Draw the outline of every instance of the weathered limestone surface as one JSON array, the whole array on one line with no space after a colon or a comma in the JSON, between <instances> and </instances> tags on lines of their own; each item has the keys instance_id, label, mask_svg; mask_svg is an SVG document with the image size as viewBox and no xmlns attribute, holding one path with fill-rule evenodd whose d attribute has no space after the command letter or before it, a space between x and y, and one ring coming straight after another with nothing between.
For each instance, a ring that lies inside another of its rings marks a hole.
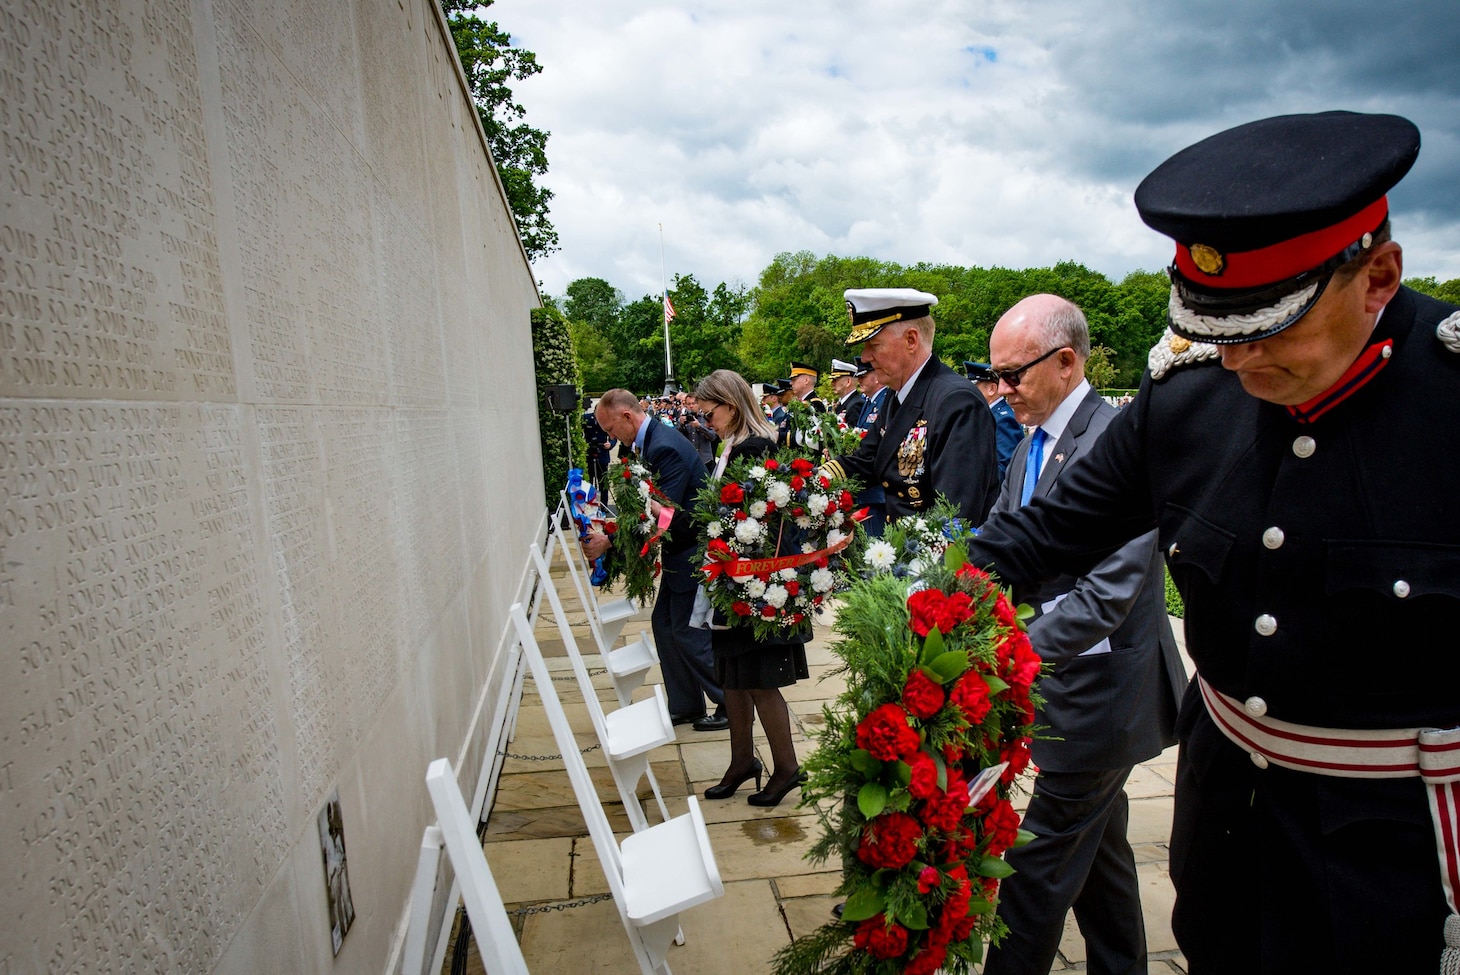
<instances>
[{"instance_id":1,"label":"weathered limestone surface","mask_svg":"<svg viewBox=\"0 0 1460 975\"><path fill-rule=\"evenodd\" d=\"M501 674L507 609L523 582L528 544L543 525L528 311L539 300L433 0L67 0L7 0L0 8L0 858L0 972L382 972L392 952L423 826L432 817L422 778L430 758L451 756L470 795ZM355 922L334 958L316 816L334 788L341 800Z\"/></svg>"}]
</instances>

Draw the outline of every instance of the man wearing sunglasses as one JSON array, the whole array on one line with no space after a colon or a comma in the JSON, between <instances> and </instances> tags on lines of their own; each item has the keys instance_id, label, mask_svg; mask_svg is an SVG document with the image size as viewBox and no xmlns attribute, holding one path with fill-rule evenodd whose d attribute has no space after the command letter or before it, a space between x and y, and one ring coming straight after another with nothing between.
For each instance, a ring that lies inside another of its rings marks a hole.
<instances>
[{"instance_id":1,"label":"man wearing sunglasses","mask_svg":"<svg viewBox=\"0 0 1460 975\"><path fill-rule=\"evenodd\" d=\"M885 410L854 453L828 461L827 470L884 488L888 519L928 511L941 493L957 507L960 517L976 524L982 522L998 493L994 419L980 395L967 381L932 355L934 328L931 310L939 301L934 295L908 288L889 289L849 289L844 292L852 327L846 345L862 345L861 360L879 373L890 390Z\"/></svg>"},{"instance_id":2,"label":"man wearing sunglasses","mask_svg":"<svg viewBox=\"0 0 1460 975\"><path fill-rule=\"evenodd\" d=\"M1219 133L1170 157L1138 186L1134 201L1145 223L1175 240L1169 332L1154 349L1137 398L1114 418L1085 461L1060 478L1048 496L988 519L969 556L1024 592L1061 573L1085 574L1112 548L1153 529L1185 602L1185 643L1198 672L1183 699L1170 872L1177 893L1172 926L1193 973L1460 971L1456 801L1460 796L1460 519L1454 511L1460 492L1460 309L1402 287L1402 249L1391 240L1387 194L1413 166L1421 142L1415 125L1397 116L1332 112L1264 119Z\"/></svg>"},{"instance_id":3,"label":"man wearing sunglasses","mask_svg":"<svg viewBox=\"0 0 1460 975\"><path fill-rule=\"evenodd\" d=\"M989 955L985 975L1045 975L1051 968L1070 909L1085 939L1090 973L1145 971L1147 950L1135 857L1127 837L1130 804L1124 787L1133 767L1174 743L1175 717L1187 680L1165 608L1162 560L1152 530L1124 544L1083 577L1065 576L1019 595L1036 610L1027 630L1036 653L1054 668L1039 681L1044 703L1036 719L1049 731L1033 743L1032 759L1038 770L1024 822L1036 839L1005 855L1016 872L1001 885L999 913L1011 932ZM1047 293L1024 298L999 319L990 337L992 368L985 367L1018 420L1031 430L1014 451L994 512L1012 511L1046 494L1081 465L1117 413L1084 378L1090 347L1088 324L1077 305Z\"/></svg>"}]
</instances>

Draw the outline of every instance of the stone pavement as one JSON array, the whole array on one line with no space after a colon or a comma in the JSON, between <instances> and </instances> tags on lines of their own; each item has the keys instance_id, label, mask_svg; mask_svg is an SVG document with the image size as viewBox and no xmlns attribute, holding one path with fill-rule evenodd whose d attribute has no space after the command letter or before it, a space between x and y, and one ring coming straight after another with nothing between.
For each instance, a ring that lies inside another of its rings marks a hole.
<instances>
[{"instance_id":1,"label":"stone pavement","mask_svg":"<svg viewBox=\"0 0 1460 975\"><path fill-rule=\"evenodd\" d=\"M532 973L637 973L636 963L611 899L556 910L552 907L607 893L606 882L561 762L537 758L557 751L530 674L489 822L484 849L509 910L547 908L512 918ZM687 944L671 950L669 964L678 975L735 975L769 971L774 952L827 920L840 875L837 863L810 864L802 856L819 834L814 809L797 808L795 791L777 808L750 807L743 798L753 789L749 783L732 800L700 801L725 887L725 897L680 915ZM1185 973L1186 965L1169 930L1173 892L1167 873L1175 762L1175 748L1134 770L1127 789L1131 801L1130 838L1138 860L1152 973ZM684 796L718 782L728 758L728 732L697 733L682 725L675 745L662 748L651 763L673 816L685 811ZM808 647L811 679L786 689L799 755L813 750L822 707L842 689L839 678L820 679L838 664L826 646L832 635L830 626L817 626L817 637ZM549 609L545 606L537 631L550 668L563 677L553 682L585 747L596 742ZM616 831L628 832L629 825L600 752L585 755ZM1053 971L1083 971L1085 966L1084 942L1070 917ZM581 647L593 646L571 585L558 584ZM594 683L607 710L617 705L606 677L597 676ZM659 818L646 782L640 789L651 823ZM649 627L647 612L624 628L627 635ZM769 753L757 725L758 752L769 767ZM467 971L483 972L473 948ZM590 672L597 672L597 655L586 656Z\"/></svg>"}]
</instances>

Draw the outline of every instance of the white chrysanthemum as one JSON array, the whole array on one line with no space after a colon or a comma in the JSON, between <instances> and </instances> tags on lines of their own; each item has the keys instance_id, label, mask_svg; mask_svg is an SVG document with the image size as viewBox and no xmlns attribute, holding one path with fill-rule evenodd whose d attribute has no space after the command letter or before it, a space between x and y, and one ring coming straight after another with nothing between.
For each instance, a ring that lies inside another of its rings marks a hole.
<instances>
[{"instance_id":1,"label":"white chrysanthemum","mask_svg":"<svg viewBox=\"0 0 1460 975\"><path fill-rule=\"evenodd\" d=\"M765 601L774 608L781 609L785 604L788 594L784 586L778 584L774 584L767 587L764 594Z\"/></svg>"},{"instance_id":2,"label":"white chrysanthemum","mask_svg":"<svg viewBox=\"0 0 1460 975\"><path fill-rule=\"evenodd\" d=\"M787 568L780 571L777 575L780 580L784 582L796 579L797 575L797 570L793 568Z\"/></svg>"},{"instance_id":3,"label":"white chrysanthemum","mask_svg":"<svg viewBox=\"0 0 1460 975\"><path fill-rule=\"evenodd\" d=\"M650 484L646 481L640 481L638 484L638 493L646 502L650 496Z\"/></svg>"},{"instance_id":4,"label":"white chrysanthemum","mask_svg":"<svg viewBox=\"0 0 1460 975\"><path fill-rule=\"evenodd\" d=\"M753 599L757 599L761 597L765 594L767 587L766 583L757 578L752 578L745 586L746 594Z\"/></svg>"},{"instance_id":5,"label":"white chrysanthemum","mask_svg":"<svg viewBox=\"0 0 1460 975\"><path fill-rule=\"evenodd\" d=\"M834 581L833 573L829 569L819 568L812 571L810 578L810 582L812 589L819 593L824 593L829 591L833 587Z\"/></svg>"},{"instance_id":6,"label":"white chrysanthemum","mask_svg":"<svg viewBox=\"0 0 1460 975\"><path fill-rule=\"evenodd\" d=\"M879 539L868 546L865 556L866 563L876 571L889 571L896 563L896 550L889 542Z\"/></svg>"},{"instance_id":7,"label":"white chrysanthemum","mask_svg":"<svg viewBox=\"0 0 1460 975\"><path fill-rule=\"evenodd\" d=\"M645 466L637 464L633 464L630 468L633 474L641 478L646 477L649 472Z\"/></svg>"},{"instance_id":8,"label":"white chrysanthemum","mask_svg":"<svg viewBox=\"0 0 1460 975\"><path fill-rule=\"evenodd\" d=\"M758 481L764 479L767 473L766 469L762 466L753 466L748 473L750 478Z\"/></svg>"},{"instance_id":9,"label":"white chrysanthemum","mask_svg":"<svg viewBox=\"0 0 1460 975\"><path fill-rule=\"evenodd\" d=\"M846 537L845 533L836 529L832 529L827 534L826 542L828 547L834 546Z\"/></svg>"},{"instance_id":10,"label":"white chrysanthemum","mask_svg":"<svg viewBox=\"0 0 1460 975\"><path fill-rule=\"evenodd\" d=\"M655 526L652 522L645 520L637 523L635 527L636 531L642 535L649 535Z\"/></svg>"},{"instance_id":11,"label":"white chrysanthemum","mask_svg":"<svg viewBox=\"0 0 1460 975\"><path fill-rule=\"evenodd\" d=\"M792 495L791 489L785 481L773 480L767 486L767 498L778 507L784 507L790 503Z\"/></svg>"},{"instance_id":12,"label":"white chrysanthemum","mask_svg":"<svg viewBox=\"0 0 1460 975\"><path fill-rule=\"evenodd\" d=\"M914 531L920 533L924 533L929 529L926 521L920 517L914 520L913 527Z\"/></svg>"},{"instance_id":13,"label":"white chrysanthemum","mask_svg":"<svg viewBox=\"0 0 1460 975\"><path fill-rule=\"evenodd\" d=\"M706 527L706 534L711 538L719 538L723 533L724 529L722 523L717 520L709 523Z\"/></svg>"},{"instance_id":14,"label":"white chrysanthemum","mask_svg":"<svg viewBox=\"0 0 1460 975\"><path fill-rule=\"evenodd\" d=\"M737 540L745 545L758 540L762 530L761 522L753 518L747 518L736 523L735 534Z\"/></svg>"},{"instance_id":15,"label":"white chrysanthemum","mask_svg":"<svg viewBox=\"0 0 1460 975\"><path fill-rule=\"evenodd\" d=\"M820 516L824 514L828 504L828 500L827 496L817 493L813 493L808 497L807 504L808 509L813 516Z\"/></svg>"},{"instance_id":16,"label":"white chrysanthemum","mask_svg":"<svg viewBox=\"0 0 1460 975\"><path fill-rule=\"evenodd\" d=\"M795 524L800 528L805 529L809 529L812 524L811 518L804 515L795 519Z\"/></svg>"},{"instance_id":17,"label":"white chrysanthemum","mask_svg":"<svg viewBox=\"0 0 1460 975\"><path fill-rule=\"evenodd\" d=\"M808 554L816 550L814 544L807 542L803 542L801 546L801 550L803 554Z\"/></svg>"},{"instance_id":18,"label":"white chrysanthemum","mask_svg":"<svg viewBox=\"0 0 1460 975\"><path fill-rule=\"evenodd\" d=\"M840 526L845 520L845 516L841 511L837 511L830 516L829 523L834 526Z\"/></svg>"},{"instance_id":19,"label":"white chrysanthemum","mask_svg":"<svg viewBox=\"0 0 1460 975\"><path fill-rule=\"evenodd\" d=\"M748 510L752 518L759 519L764 518L767 510L767 506L765 502L757 500L751 504Z\"/></svg>"}]
</instances>

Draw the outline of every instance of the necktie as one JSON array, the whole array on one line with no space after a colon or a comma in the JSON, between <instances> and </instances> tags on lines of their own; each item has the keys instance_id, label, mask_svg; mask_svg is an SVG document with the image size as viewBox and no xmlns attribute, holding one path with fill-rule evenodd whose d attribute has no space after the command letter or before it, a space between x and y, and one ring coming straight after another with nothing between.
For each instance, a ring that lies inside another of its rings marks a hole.
<instances>
[{"instance_id":1,"label":"necktie","mask_svg":"<svg viewBox=\"0 0 1460 975\"><path fill-rule=\"evenodd\" d=\"M1041 428L1037 428L1032 436L1026 462L1021 499L1021 505L1027 505L1031 498L1041 470L1044 444L1046 439L1045 431Z\"/></svg>"}]
</instances>

